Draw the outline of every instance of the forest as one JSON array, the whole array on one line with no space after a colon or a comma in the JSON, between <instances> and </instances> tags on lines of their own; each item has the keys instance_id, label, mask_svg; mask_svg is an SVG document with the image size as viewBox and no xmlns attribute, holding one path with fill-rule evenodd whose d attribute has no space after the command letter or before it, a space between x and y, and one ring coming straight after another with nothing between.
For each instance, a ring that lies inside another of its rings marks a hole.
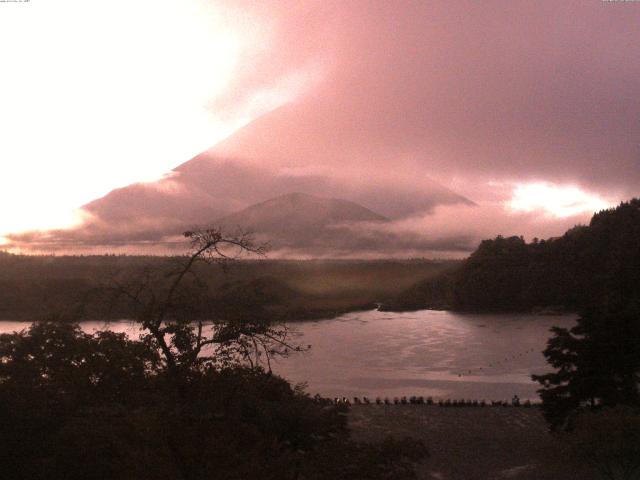
<instances>
[{"instance_id":1,"label":"forest","mask_svg":"<svg viewBox=\"0 0 640 480\"><path fill-rule=\"evenodd\" d=\"M388 310L414 310L428 308L475 312L528 312L551 313L576 312L581 308L605 297L638 298L640 281L640 199L633 199L614 208L595 213L589 224L576 226L560 237L543 240L535 238L528 243L521 237L499 237L482 241L470 257L451 270L416 283L383 307Z\"/></svg>"},{"instance_id":2,"label":"forest","mask_svg":"<svg viewBox=\"0 0 640 480\"><path fill-rule=\"evenodd\" d=\"M231 305L248 311L259 307L267 310L273 318L283 320L301 320L332 317L350 311L375 308L376 304L389 301L404 289L421 280L447 270L458 264L456 260L316 260L271 260L267 251L264 258L195 266L219 308L212 310L219 314ZM121 278L143 270L165 269L169 271L182 261L182 257L166 257L113 255L91 256L37 256L15 255L0 251L0 320L31 320L56 313L79 319L102 320L130 318L132 310L125 304L105 304L105 292L115 278Z\"/></svg>"}]
</instances>

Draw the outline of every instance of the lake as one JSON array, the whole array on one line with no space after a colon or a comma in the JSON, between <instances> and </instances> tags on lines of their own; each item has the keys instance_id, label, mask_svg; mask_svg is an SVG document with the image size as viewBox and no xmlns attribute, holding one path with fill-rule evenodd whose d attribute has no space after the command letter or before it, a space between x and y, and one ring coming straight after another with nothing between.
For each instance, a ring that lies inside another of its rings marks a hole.
<instances>
[{"instance_id":1,"label":"lake","mask_svg":"<svg viewBox=\"0 0 640 480\"><path fill-rule=\"evenodd\" d=\"M522 399L537 400L537 384L531 381L530 374L550 371L542 354L552 326L572 327L575 323L576 316L548 316L513 314L466 314L429 310L401 313L373 311L347 313L336 318L289 324L296 332L296 343L313 346L309 351L274 361L273 370L294 383L307 382L309 393L331 397L340 396L396 397L417 395L456 399L509 400L516 394ZM85 322L82 327L87 331L108 328L135 336L138 332L137 327L127 322ZM28 322L0 322L0 333L28 328Z\"/></svg>"}]
</instances>

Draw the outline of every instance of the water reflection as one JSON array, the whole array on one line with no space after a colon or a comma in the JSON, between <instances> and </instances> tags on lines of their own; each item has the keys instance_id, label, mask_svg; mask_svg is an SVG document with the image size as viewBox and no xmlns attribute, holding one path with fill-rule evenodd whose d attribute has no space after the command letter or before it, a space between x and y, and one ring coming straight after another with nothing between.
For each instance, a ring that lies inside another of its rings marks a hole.
<instances>
[{"instance_id":1,"label":"water reflection","mask_svg":"<svg viewBox=\"0 0 640 480\"><path fill-rule=\"evenodd\" d=\"M500 400L509 399L516 394L522 399L536 399L537 385L530 381L530 374L546 372L548 367L541 353L549 336L549 329L555 325L568 327L576 323L573 316L500 315L475 315L436 311L401 313L369 311L347 314L334 319L291 324L296 329L298 343L312 346L311 351L274 361L273 369L293 382L307 382L310 394L319 393L326 396L354 396L385 397L419 395L443 398ZM82 328L89 332L107 328L136 337L139 333L138 327L130 322L84 322ZM26 322L0 322L0 333L9 332L29 327Z\"/></svg>"},{"instance_id":2,"label":"water reflection","mask_svg":"<svg viewBox=\"0 0 640 480\"><path fill-rule=\"evenodd\" d=\"M546 372L548 367L541 353L549 336L551 326L572 326L576 319L570 316L500 315L475 315L436 311L426 311L392 314L385 312L369 311L348 314L335 319L294 325L300 334L299 342L312 345L312 350L301 356L276 361L274 370L293 381L308 381L309 392L332 396L399 396L420 395L446 398L509 399L515 394L524 399L535 399L537 386L530 379L530 374Z\"/></svg>"}]
</instances>

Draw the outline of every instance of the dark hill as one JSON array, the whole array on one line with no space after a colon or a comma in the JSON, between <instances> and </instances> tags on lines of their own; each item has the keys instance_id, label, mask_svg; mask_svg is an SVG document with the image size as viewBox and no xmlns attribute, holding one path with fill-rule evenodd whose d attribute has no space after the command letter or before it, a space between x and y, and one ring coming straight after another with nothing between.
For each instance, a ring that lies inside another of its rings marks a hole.
<instances>
[{"instance_id":1,"label":"dark hill","mask_svg":"<svg viewBox=\"0 0 640 480\"><path fill-rule=\"evenodd\" d=\"M577 311L595 303L617 304L623 300L640 302L640 199L634 199L617 207L594 214L588 226L577 226L569 230L561 237L527 243L522 237L498 238L483 241L472 255L453 273L420 282L400 295L385 308L395 310L409 310L441 306L466 311Z\"/></svg>"},{"instance_id":2,"label":"dark hill","mask_svg":"<svg viewBox=\"0 0 640 480\"><path fill-rule=\"evenodd\" d=\"M300 193L291 193L262 202L220 219L216 223L230 230L241 228L251 231L263 240L269 241L275 248L294 247L301 248L321 242L328 247L335 245L338 235L342 244L345 240L344 235L354 235L353 231L346 230L340 227L353 226L361 222L386 222L388 219L356 203L342 199L326 198Z\"/></svg>"}]
</instances>

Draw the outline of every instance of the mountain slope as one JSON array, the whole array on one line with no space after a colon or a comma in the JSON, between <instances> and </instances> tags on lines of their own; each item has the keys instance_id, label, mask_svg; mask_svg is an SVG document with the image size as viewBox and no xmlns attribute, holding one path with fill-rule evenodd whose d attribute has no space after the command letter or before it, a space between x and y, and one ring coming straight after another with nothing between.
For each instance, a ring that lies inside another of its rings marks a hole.
<instances>
[{"instance_id":1,"label":"mountain slope","mask_svg":"<svg viewBox=\"0 0 640 480\"><path fill-rule=\"evenodd\" d=\"M392 219L404 218L428 212L440 205L474 205L471 201L441 185L419 172L403 177L397 177L391 172L349 170L348 161L337 166L335 157L336 145L311 144L305 135L305 126L291 124L297 117L298 105L289 105L260 117L221 143L177 167L161 180L150 183L137 183L114 191L81 207L87 219L79 226L71 229L13 235L11 239L18 248L74 251L73 248L110 247L125 249L129 246L144 248L154 245L165 245L183 230L199 225L209 225L217 219L234 222L232 214L267 199L298 192L318 197L344 198L370 208L381 216ZM312 209L325 209L324 231L332 223L376 221L375 214L355 211L342 203L341 210L345 216L332 217L331 207L321 202ZM286 243L301 246L304 239L316 245L329 240L326 235L316 238L310 232L318 232L305 222L306 213L296 216L296 228L287 232L297 239ZM355 251L363 246L375 248L370 241L350 245L353 236L344 231L341 249ZM249 226L266 227L271 221L258 222L261 209L252 209L245 219ZM270 231L284 235L282 228L270 227ZM384 239L385 234L376 234L378 243ZM286 136L287 127L296 134ZM331 226L334 241L336 228Z\"/></svg>"},{"instance_id":2,"label":"mountain slope","mask_svg":"<svg viewBox=\"0 0 640 480\"><path fill-rule=\"evenodd\" d=\"M322 242L327 247L335 246L337 237L344 237L345 232L341 227L352 227L357 223L387 222L388 219L356 203L341 199L327 198L301 193L291 193L262 202L220 219L215 223L229 230L237 228L251 231L262 239L269 241L276 248L302 248Z\"/></svg>"}]
</instances>

